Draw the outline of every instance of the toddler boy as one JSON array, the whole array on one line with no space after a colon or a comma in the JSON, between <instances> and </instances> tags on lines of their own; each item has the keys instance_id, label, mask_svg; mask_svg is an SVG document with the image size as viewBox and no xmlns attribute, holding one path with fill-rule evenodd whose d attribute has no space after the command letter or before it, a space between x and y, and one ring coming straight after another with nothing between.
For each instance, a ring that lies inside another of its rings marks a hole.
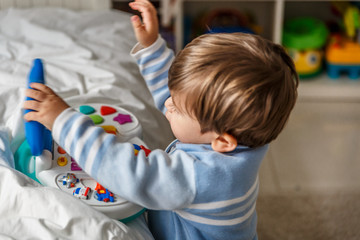
<instances>
[{"instance_id":1,"label":"toddler boy","mask_svg":"<svg viewBox=\"0 0 360 240\"><path fill-rule=\"evenodd\" d=\"M259 167L271 141L275 139L282 130L296 101L298 80L293 62L282 47L258 36L240 33L228 34L207 34L196 38L174 57L173 52L167 48L164 40L159 36L156 10L148 0L137 0L129 4L133 9L141 12L143 23L137 15L131 18L138 42L131 54L136 60L152 94L157 107L164 112L177 139L169 145L165 151L158 149L154 150L146 157L142 150L135 157L132 143L118 142L115 136L106 133L99 127L94 126L90 118L72 109L47 86L35 83L30 86L36 90L27 90L26 95L37 100L24 102L24 108L36 110L25 115L25 119L39 121L52 131L53 137L78 163L83 169L101 184L123 198L143 206L149 209L148 219L149 228L156 239L257 239L255 206L259 187L258 176Z\"/></svg>"}]
</instances>

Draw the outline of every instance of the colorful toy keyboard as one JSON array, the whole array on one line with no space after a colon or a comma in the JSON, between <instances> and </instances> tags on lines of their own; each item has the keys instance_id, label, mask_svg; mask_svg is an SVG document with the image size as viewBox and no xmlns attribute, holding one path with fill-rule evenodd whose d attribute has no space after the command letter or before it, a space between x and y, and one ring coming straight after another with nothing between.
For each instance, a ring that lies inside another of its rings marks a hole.
<instances>
[{"instance_id":1,"label":"colorful toy keyboard","mask_svg":"<svg viewBox=\"0 0 360 240\"><path fill-rule=\"evenodd\" d=\"M59 146L56 142L51 140L52 144L52 151L45 149L41 155L37 156L32 155L27 140L23 143L15 154L15 162L16 168L30 177L44 185L58 188L76 197L112 218L126 222L135 218L141 214L145 209L121 198L99 184L87 174L77 165L76 161ZM136 118L133 114L122 108L115 106L96 104L91 104L87 105L81 105L75 109L89 116L95 124L101 127L110 134L114 134L120 139L124 141L128 141L134 144L136 150L142 148L148 151L141 139L141 126Z\"/></svg>"}]
</instances>

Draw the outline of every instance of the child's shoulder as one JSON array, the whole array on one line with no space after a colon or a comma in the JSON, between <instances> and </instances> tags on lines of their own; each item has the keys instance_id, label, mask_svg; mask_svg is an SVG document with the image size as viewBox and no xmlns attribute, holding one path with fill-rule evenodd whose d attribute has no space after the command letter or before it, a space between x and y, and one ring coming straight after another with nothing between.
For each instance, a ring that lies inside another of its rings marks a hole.
<instances>
[{"instance_id":1,"label":"child's shoulder","mask_svg":"<svg viewBox=\"0 0 360 240\"><path fill-rule=\"evenodd\" d=\"M200 144L182 143L177 141L172 143L171 148L172 151L181 151L196 158L196 159L204 161L217 161L226 159L231 160L241 159L243 160L258 159L262 159L265 155L268 149L268 143L260 147L252 148L245 146L238 145L233 151L229 152L218 152L213 150L210 144ZM226 163L226 161L221 163L222 164Z\"/></svg>"}]
</instances>

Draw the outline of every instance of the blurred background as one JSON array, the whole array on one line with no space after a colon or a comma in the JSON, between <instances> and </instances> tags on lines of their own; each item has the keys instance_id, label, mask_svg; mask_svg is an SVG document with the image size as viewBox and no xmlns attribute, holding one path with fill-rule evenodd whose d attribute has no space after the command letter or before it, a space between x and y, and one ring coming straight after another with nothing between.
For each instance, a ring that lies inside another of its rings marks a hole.
<instances>
[{"instance_id":1,"label":"blurred background","mask_svg":"<svg viewBox=\"0 0 360 240\"><path fill-rule=\"evenodd\" d=\"M161 31L170 46L177 51L198 35L210 32L244 32L260 35L284 46L292 57L301 80L299 88L299 98L287 126L279 138L272 143L267 157L262 166L260 174L260 194L257 206L259 218L259 239L360 239L360 231L358 227L360 220L360 61L360 26L359 11L360 1L325 1L275 0L260 1L256 0L226 0L222 1L188 0L163 0L153 2L159 9L159 17L161 21ZM129 1L113 1L113 8L129 11L127 5Z\"/></svg>"}]
</instances>

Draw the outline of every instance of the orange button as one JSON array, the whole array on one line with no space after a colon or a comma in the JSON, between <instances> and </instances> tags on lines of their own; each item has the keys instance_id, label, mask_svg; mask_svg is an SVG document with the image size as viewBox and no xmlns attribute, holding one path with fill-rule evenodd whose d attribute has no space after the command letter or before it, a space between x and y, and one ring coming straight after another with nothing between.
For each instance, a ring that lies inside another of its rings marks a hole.
<instances>
[{"instance_id":1,"label":"orange button","mask_svg":"<svg viewBox=\"0 0 360 240\"><path fill-rule=\"evenodd\" d=\"M58 152L58 153L62 154L66 154L66 152L63 148L62 149L59 145L57 150Z\"/></svg>"}]
</instances>

